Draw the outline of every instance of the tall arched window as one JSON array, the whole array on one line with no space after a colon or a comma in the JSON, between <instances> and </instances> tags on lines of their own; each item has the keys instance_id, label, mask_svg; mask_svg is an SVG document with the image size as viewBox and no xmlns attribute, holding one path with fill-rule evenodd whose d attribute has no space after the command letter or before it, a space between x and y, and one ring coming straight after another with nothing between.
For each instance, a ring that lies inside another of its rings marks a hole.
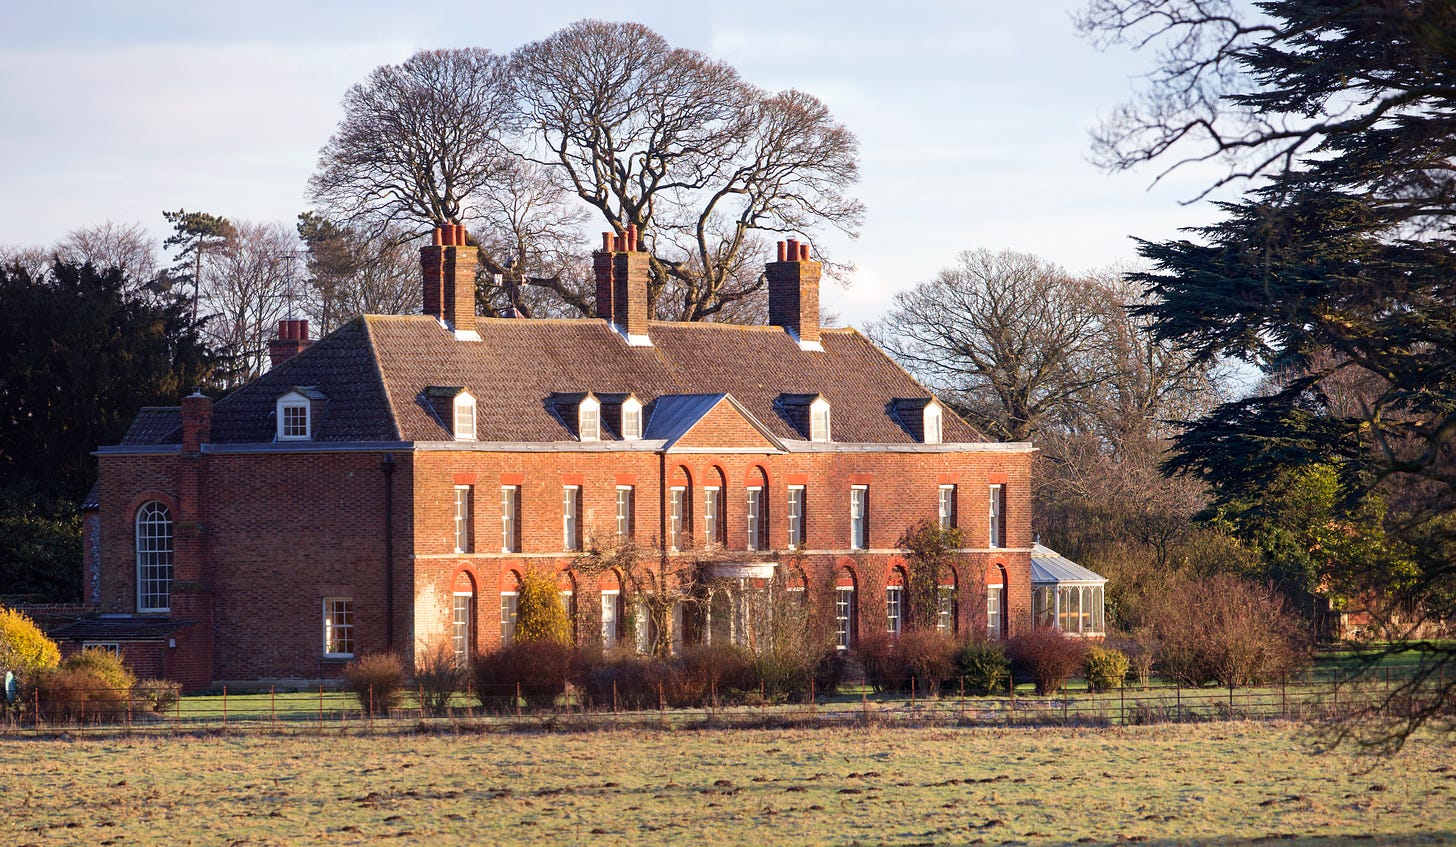
<instances>
[{"instance_id":1,"label":"tall arched window","mask_svg":"<svg viewBox=\"0 0 1456 847\"><path fill-rule=\"evenodd\" d=\"M170 588L173 577L173 524L167 507L160 502L152 501L143 505L136 514L137 608L139 612L166 612L170 610Z\"/></svg>"}]
</instances>

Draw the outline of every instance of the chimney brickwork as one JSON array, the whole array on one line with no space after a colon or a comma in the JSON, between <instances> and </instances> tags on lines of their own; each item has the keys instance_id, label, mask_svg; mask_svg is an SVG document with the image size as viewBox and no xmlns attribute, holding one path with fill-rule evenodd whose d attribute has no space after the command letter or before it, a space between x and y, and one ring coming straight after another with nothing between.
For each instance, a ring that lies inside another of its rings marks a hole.
<instances>
[{"instance_id":1,"label":"chimney brickwork","mask_svg":"<svg viewBox=\"0 0 1456 847\"><path fill-rule=\"evenodd\" d=\"M637 228L630 224L623 234L604 233L602 250L593 253L593 264L596 281L596 316L614 324L634 346L650 344L648 337L648 317L649 299L648 290L649 268L648 253L639 249Z\"/></svg>"},{"instance_id":2,"label":"chimney brickwork","mask_svg":"<svg viewBox=\"0 0 1456 847\"><path fill-rule=\"evenodd\" d=\"M765 268L769 297L769 318L770 324L788 329L797 337L801 345L808 349L820 349L819 302L819 286L821 274L821 263L809 259L809 245L792 239L778 243L778 261L768 263Z\"/></svg>"},{"instance_id":3,"label":"chimney brickwork","mask_svg":"<svg viewBox=\"0 0 1456 847\"><path fill-rule=\"evenodd\" d=\"M442 321L461 338L478 338L475 329L475 279L479 248L467 245L464 225L445 224L435 230L432 244L421 249L421 264L423 276L423 312Z\"/></svg>"},{"instance_id":4,"label":"chimney brickwork","mask_svg":"<svg viewBox=\"0 0 1456 847\"><path fill-rule=\"evenodd\" d=\"M284 319L279 321L277 338L269 341L269 351L271 366L276 368L311 345L308 322L304 319Z\"/></svg>"}]
</instances>

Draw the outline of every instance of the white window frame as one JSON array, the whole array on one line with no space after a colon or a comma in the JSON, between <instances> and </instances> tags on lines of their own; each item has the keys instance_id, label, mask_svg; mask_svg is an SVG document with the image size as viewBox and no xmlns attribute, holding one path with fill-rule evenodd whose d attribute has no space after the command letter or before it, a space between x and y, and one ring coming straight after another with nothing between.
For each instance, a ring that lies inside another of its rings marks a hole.
<instances>
[{"instance_id":1,"label":"white window frame","mask_svg":"<svg viewBox=\"0 0 1456 847\"><path fill-rule=\"evenodd\" d=\"M705 546L710 547L720 543L721 531L721 491L719 486L704 486L704 514Z\"/></svg>"},{"instance_id":2,"label":"white window frame","mask_svg":"<svg viewBox=\"0 0 1456 847\"><path fill-rule=\"evenodd\" d=\"M748 486L746 490L746 512L745 527L747 545L745 549L756 552L761 546L760 523L762 519L763 491L762 486Z\"/></svg>"},{"instance_id":3,"label":"white window frame","mask_svg":"<svg viewBox=\"0 0 1456 847\"><path fill-rule=\"evenodd\" d=\"M168 507L160 501L149 501L138 508L134 519L137 608L139 613L170 612L170 589L175 573L174 547L175 543L175 528Z\"/></svg>"},{"instance_id":4,"label":"white window frame","mask_svg":"<svg viewBox=\"0 0 1456 847\"><path fill-rule=\"evenodd\" d=\"M473 512L473 485L455 485L453 491L454 553L474 553Z\"/></svg>"},{"instance_id":5,"label":"white window frame","mask_svg":"<svg viewBox=\"0 0 1456 847\"><path fill-rule=\"evenodd\" d=\"M868 511L869 500L868 491L868 485L852 485L850 492L850 549L861 550L868 549L868 524L869 520Z\"/></svg>"},{"instance_id":6,"label":"white window frame","mask_svg":"<svg viewBox=\"0 0 1456 847\"><path fill-rule=\"evenodd\" d=\"M953 484L943 484L938 486L938 515L939 525L942 530L954 529L957 524L957 486Z\"/></svg>"},{"instance_id":7,"label":"white window frame","mask_svg":"<svg viewBox=\"0 0 1456 847\"><path fill-rule=\"evenodd\" d=\"M635 487L628 485L617 485L616 490L616 533L619 538L629 539L633 537L634 533Z\"/></svg>"},{"instance_id":8,"label":"white window frame","mask_svg":"<svg viewBox=\"0 0 1456 847\"><path fill-rule=\"evenodd\" d=\"M843 651L849 649L853 646L853 625L855 609L856 589L852 586L835 586L835 607L836 649Z\"/></svg>"},{"instance_id":9,"label":"white window frame","mask_svg":"<svg viewBox=\"0 0 1456 847\"><path fill-rule=\"evenodd\" d=\"M1005 503L1005 486L1001 484L990 484L989 489L989 521L988 546L992 548L1002 548L1006 546L1003 530Z\"/></svg>"},{"instance_id":10,"label":"white window frame","mask_svg":"<svg viewBox=\"0 0 1456 847\"><path fill-rule=\"evenodd\" d=\"M563 550L569 552L581 550L581 533L579 523L579 517L581 510L581 487L576 485L564 485L563 490Z\"/></svg>"},{"instance_id":11,"label":"white window frame","mask_svg":"<svg viewBox=\"0 0 1456 847\"><path fill-rule=\"evenodd\" d=\"M601 590L601 633L603 649L614 649L618 643L618 632L620 617L620 589L615 589Z\"/></svg>"},{"instance_id":12,"label":"white window frame","mask_svg":"<svg viewBox=\"0 0 1456 847\"><path fill-rule=\"evenodd\" d=\"M643 419L641 402L634 397L628 397L623 402L621 408L621 436L623 440L639 440L642 436L642 427Z\"/></svg>"},{"instance_id":13,"label":"white window frame","mask_svg":"<svg viewBox=\"0 0 1456 847\"><path fill-rule=\"evenodd\" d=\"M502 542L501 553L520 553L520 486L512 485L501 485L501 522L502 526L501 537Z\"/></svg>"},{"instance_id":14,"label":"white window frame","mask_svg":"<svg viewBox=\"0 0 1456 847\"><path fill-rule=\"evenodd\" d=\"M941 444L943 440L943 413L938 403L931 401L923 410L923 426L922 441L926 444Z\"/></svg>"},{"instance_id":15,"label":"white window frame","mask_svg":"<svg viewBox=\"0 0 1456 847\"><path fill-rule=\"evenodd\" d=\"M578 410L578 424L579 440L583 442L601 441L600 409L600 403L594 396L587 396L580 402Z\"/></svg>"},{"instance_id":16,"label":"white window frame","mask_svg":"<svg viewBox=\"0 0 1456 847\"><path fill-rule=\"evenodd\" d=\"M887 633L893 636L899 636L903 630L904 620L904 585L886 585L886 593Z\"/></svg>"},{"instance_id":17,"label":"white window frame","mask_svg":"<svg viewBox=\"0 0 1456 847\"><path fill-rule=\"evenodd\" d=\"M501 641L501 647L509 646L513 642L518 610L518 591L501 591L500 596L500 609L501 617L500 621Z\"/></svg>"},{"instance_id":18,"label":"white window frame","mask_svg":"<svg viewBox=\"0 0 1456 847\"><path fill-rule=\"evenodd\" d=\"M119 642L108 642L86 641L81 644L83 652L89 650L96 650L105 652L111 655L120 657L121 653Z\"/></svg>"},{"instance_id":19,"label":"white window frame","mask_svg":"<svg viewBox=\"0 0 1456 847\"><path fill-rule=\"evenodd\" d=\"M275 411L276 423L276 441L303 441L310 440L313 434L312 403L309 398L296 391L285 394L278 398ZM302 409L302 432L298 431L293 425L296 421L295 413Z\"/></svg>"},{"instance_id":20,"label":"white window frame","mask_svg":"<svg viewBox=\"0 0 1456 847\"><path fill-rule=\"evenodd\" d=\"M958 629L958 586L939 584L936 592L937 604L937 631L947 634L956 634Z\"/></svg>"},{"instance_id":21,"label":"white window frame","mask_svg":"<svg viewBox=\"0 0 1456 847\"><path fill-rule=\"evenodd\" d=\"M475 596L473 592L454 592L452 602L452 646L457 665L464 667L471 657L474 645L475 619Z\"/></svg>"},{"instance_id":22,"label":"white window frame","mask_svg":"<svg viewBox=\"0 0 1456 847\"><path fill-rule=\"evenodd\" d=\"M999 639L1002 634L1002 623L1001 619L1003 584L987 585L987 635L993 639Z\"/></svg>"},{"instance_id":23,"label":"white window frame","mask_svg":"<svg viewBox=\"0 0 1456 847\"><path fill-rule=\"evenodd\" d=\"M810 442L832 442L831 411L829 401L822 397L818 397L810 403L809 412Z\"/></svg>"},{"instance_id":24,"label":"white window frame","mask_svg":"<svg viewBox=\"0 0 1456 847\"><path fill-rule=\"evenodd\" d=\"M454 397L453 406L453 429L454 439L458 441L476 441L477 426L476 407L476 400L469 392L463 391Z\"/></svg>"},{"instance_id":25,"label":"white window frame","mask_svg":"<svg viewBox=\"0 0 1456 847\"><path fill-rule=\"evenodd\" d=\"M355 654L354 618L355 614L353 597L324 597L322 603L323 627L323 642L324 658L335 659L352 658Z\"/></svg>"},{"instance_id":26,"label":"white window frame","mask_svg":"<svg viewBox=\"0 0 1456 847\"><path fill-rule=\"evenodd\" d=\"M685 517L685 506L689 495L685 486L671 486L669 493L669 513L668 536L669 550L676 551L682 549L682 545Z\"/></svg>"},{"instance_id":27,"label":"white window frame","mask_svg":"<svg viewBox=\"0 0 1456 847\"><path fill-rule=\"evenodd\" d=\"M787 496L787 547L791 550L796 550L804 547L804 506L806 499L806 487L802 485L789 485Z\"/></svg>"}]
</instances>

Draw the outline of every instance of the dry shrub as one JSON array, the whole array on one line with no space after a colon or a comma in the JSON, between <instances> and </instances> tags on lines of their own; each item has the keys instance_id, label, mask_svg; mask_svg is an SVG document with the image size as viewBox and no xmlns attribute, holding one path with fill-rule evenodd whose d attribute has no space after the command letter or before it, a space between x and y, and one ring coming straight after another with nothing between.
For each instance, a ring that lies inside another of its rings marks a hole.
<instances>
[{"instance_id":1,"label":"dry shrub","mask_svg":"<svg viewBox=\"0 0 1456 847\"><path fill-rule=\"evenodd\" d=\"M1150 617L1149 630L1157 645L1157 660L1164 674L1184 686L1201 686L1214 681L1228 687L1251 685L1279 678L1304 666L1309 660L1309 639L1307 629L1286 608L1284 599L1274 588L1227 573L1208 576L1179 575L1174 581L1167 603Z\"/></svg>"},{"instance_id":2,"label":"dry shrub","mask_svg":"<svg viewBox=\"0 0 1456 847\"><path fill-rule=\"evenodd\" d=\"M1085 672L1089 689L1093 691L1104 691L1122 687L1129 669L1129 659L1122 651L1108 647L1093 646L1088 649L1085 662Z\"/></svg>"},{"instance_id":3,"label":"dry shrub","mask_svg":"<svg viewBox=\"0 0 1456 847\"><path fill-rule=\"evenodd\" d=\"M398 704L406 678L405 666L399 656L389 651L365 655L350 664L344 671L344 688L355 696L362 708L374 714L386 714Z\"/></svg>"},{"instance_id":4,"label":"dry shrub","mask_svg":"<svg viewBox=\"0 0 1456 847\"><path fill-rule=\"evenodd\" d=\"M1148 628L1139 628L1132 636L1108 640L1107 645L1121 651L1128 659L1130 671L1140 687L1146 688L1150 683L1156 654L1156 644Z\"/></svg>"},{"instance_id":5,"label":"dry shrub","mask_svg":"<svg viewBox=\"0 0 1456 847\"><path fill-rule=\"evenodd\" d=\"M837 693L839 687L847 676L849 668L849 659L846 652L831 646L822 652L813 669L814 692L818 695L830 696Z\"/></svg>"},{"instance_id":6,"label":"dry shrub","mask_svg":"<svg viewBox=\"0 0 1456 847\"><path fill-rule=\"evenodd\" d=\"M598 707L611 707L631 710L657 708L661 702L673 707L698 705L683 688L680 678L675 669L660 661L644 656L613 654L598 661L587 663L576 672L577 684L589 702Z\"/></svg>"},{"instance_id":7,"label":"dry shrub","mask_svg":"<svg viewBox=\"0 0 1456 847\"><path fill-rule=\"evenodd\" d=\"M1051 693L1061 687L1083 667L1086 646L1082 641L1067 636L1053 628L1040 628L1013 638L1007 643L1007 653L1015 667L1029 676L1036 685L1036 692L1043 695Z\"/></svg>"},{"instance_id":8,"label":"dry shrub","mask_svg":"<svg viewBox=\"0 0 1456 847\"><path fill-rule=\"evenodd\" d=\"M895 641L891 659L898 664L907 681L914 681L914 690L927 696L938 693L946 681L954 676L957 645L951 636L933 629L919 629L901 634Z\"/></svg>"},{"instance_id":9,"label":"dry shrub","mask_svg":"<svg viewBox=\"0 0 1456 847\"><path fill-rule=\"evenodd\" d=\"M143 679L136 682L132 689L132 697L137 704L157 713L164 713L177 703L180 697L181 687L179 683L170 680L152 679Z\"/></svg>"},{"instance_id":10,"label":"dry shrub","mask_svg":"<svg viewBox=\"0 0 1456 847\"><path fill-rule=\"evenodd\" d=\"M119 656L103 650L88 649L65 658L55 667L35 671L31 676L31 683L24 699L32 701L38 698L43 718L58 721L87 720L114 720L127 714L135 678Z\"/></svg>"},{"instance_id":11,"label":"dry shrub","mask_svg":"<svg viewBox=\"0 0 1456 847\"><path fill-rule=\"evenodd\" d=\"M515 707L518 693L526 705L533 708L548 708L554 706L558 697L564 693L568 679L572 676L574 650L570 647L556 642L539 640L513 643L498 650L479 656L473 664L477 696L484 707Z\"/></svg>"},{"instance_id":12,"label":"dry shrub","mask_svg":"<svg viewBox=\"0 0 1456 847\"><path fill-rule=\"evenodd\" d=\"M743 649L730 645L693 645L685 648L675 661L681 672L684 697L700 704L711 703L716 698L720 701L735 701L750 691L758 693L758 681L753 668L753 657Z\"/></svg>"},{"instance_id":13,"label":"dry shrub","mask_svg":"<svg viewBox=\"0 0 1456 847\"><path fill-rule=\"evenodd\" d=\"M965 688L974 694L985 695L1004 691L1011 672L1011 664L1002 645L996 642L984 641L973 641L962 646L956 657L955 666L956 674Z\"/></svg>"},{"instance_id":14,"label":"dry shrub","mask_svg":"<svg viewBox=\"0 0 1456 847\"><path fill-rule=\"evenodd\" d=\"M855 652L863 668L866 682L877 692L898 691L907 683L908 675L895 656L895 639L886 631L862 633L855 646Z\"/></svg>"},{"instance_id":15,"label":"dry shrub","mask_svg":"<svg viewBox=\"0 0 1456 847\"><path fill-rule=\"evenodd\" d=\"M421 705L434 715L444 715L454 693L464 688L467 680L467 672L458 661L452 643L447 639L438 639L416 656L414 681L421 698Z\"/></svg>"}]
</instances>

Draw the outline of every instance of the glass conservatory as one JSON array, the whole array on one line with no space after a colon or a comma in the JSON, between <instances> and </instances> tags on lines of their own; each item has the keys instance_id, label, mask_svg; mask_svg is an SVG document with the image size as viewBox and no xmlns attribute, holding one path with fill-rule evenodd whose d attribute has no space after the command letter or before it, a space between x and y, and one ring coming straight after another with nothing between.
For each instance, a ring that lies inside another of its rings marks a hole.
<instances>
[{"instance_id":1,"label":"glass conservatory","mask_svg":"<svg viewBox=\"0 0 1456 847\"><path fill-rule=\"evenodd\" d=\"M1031 567L1033 621L1036 627L1054 627L1068 634L1083 636L1105 636L1104 593L1106 579L1040 544L1033 547Z\"/></svg>"}]
</instances>

